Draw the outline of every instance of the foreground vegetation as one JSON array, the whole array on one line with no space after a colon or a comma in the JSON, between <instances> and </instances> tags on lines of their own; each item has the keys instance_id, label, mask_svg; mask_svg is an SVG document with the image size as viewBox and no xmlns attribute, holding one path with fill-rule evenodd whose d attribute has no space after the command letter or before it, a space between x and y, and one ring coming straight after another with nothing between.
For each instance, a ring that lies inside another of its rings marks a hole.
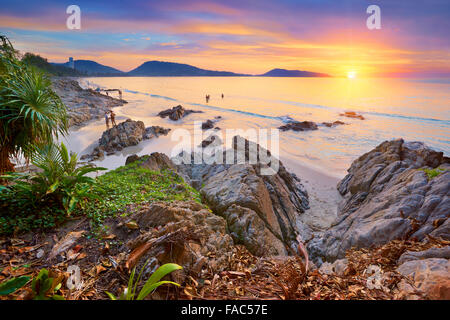
<instances>
[{"instance_id":1,"label":"foreground vegetation","mask_svg":"<svg viewBox=\"0 0 450 320\"><path fill-rule=\"evenodd\" d=\"M153 171L139 166L141 161L145 161L145 157L138 161L128 165L120 167L95 178L84 176L89 173L105 169L88 166L75 168L76 158L75 154L68 158L67 150L64 145L60 147L48 148L53 155L55 148L65 154L60 161L54 160L61 157L57 155L40 156L41 162L33 162L43 171L33 174L16 173L4 177L12 180L16 183L7 187L2 187L0 194L0 235L29 231L35 229L45 229L53 227L63 222L71 216L87 216L90 220L94 229L100 229L105 218L119 215L126 215L128 206L136 207L141 204L156 201L195 200L200 202L200 196L197 191L185 183L181 177L172 171Z\"/></svg>"},{"instance_id":2,"label":"foreground vegetation","mask_svg":"<svg viewBox=\"0 0 450 320\"><path fill-rule=\"evenodd\" d=\"M6 37L0 35L0 157L0 174L7 172L14 171L14 166L10 159L22 157L27 161L34 151L34 147L47 145L53 142L54 137L67 134L68 125L67 116L67 109L61 100L51 88L51 82L47 75L35 68L21 61L17 52Z\"/></svg>"}]
</instances>

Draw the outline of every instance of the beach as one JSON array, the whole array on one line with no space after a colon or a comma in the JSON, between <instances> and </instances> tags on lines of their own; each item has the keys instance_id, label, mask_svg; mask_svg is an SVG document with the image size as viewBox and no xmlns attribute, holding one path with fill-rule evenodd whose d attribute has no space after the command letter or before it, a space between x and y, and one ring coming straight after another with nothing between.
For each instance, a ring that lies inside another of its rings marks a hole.
<instances>
[{"instance_id":1,"label":"beach","mask_svg":"<svg viewBox=\"0 0 450 320\"><path fill-rule=\"evenodd\" d=\"M128 118L143 121L146 126L156 125L172 129L184 129L194 136L194 123L221 117L215 124L225 133L226 129L267 129L276 128L291 121L314 121L319 125L318 130L301 132L287 131L279 133L279 157L288 169L300 177L310 196L310 209L301 218L315 229L322 230L330 225L335 216L338 204L342 200L335 187L338 181L344 177L351 162L383 141L401 137L409 141L419 140L439 151L449 153L450 117L447 105L449 98L449 84L442 81L437 83L390 79L389 84L399 87L398 92L386 91L388 86L382 88L379 79L363 79L271 78L267 79L249 78L132 77L120 78L82 78L78 80L83 88L120 88L128 104L114 108L118 124ZM170 134L141 142L137 145L126 148L94 163L112 170L124 164L126 157L132 154L144 155L159 151L170 156L176 143ZM106 128L104 118L71 127L69 136L65 140L71 150L81 155L90 153ZM204 112L189 115L177 121L157 116L158 112L180 104L187 108ZM341 112L353 110L364 116L365 120L354 119L340 116ZM321 122L331 122L341 120L345 125L329 127L321 126ZM355 89L370 86L379 90L362 92L355 96ZM210 101L206 103L203 91L211 95ZM221 98L222 88L225 98ZM272 90L263 90L264 86Z\"/></svg>"}]
</instances>

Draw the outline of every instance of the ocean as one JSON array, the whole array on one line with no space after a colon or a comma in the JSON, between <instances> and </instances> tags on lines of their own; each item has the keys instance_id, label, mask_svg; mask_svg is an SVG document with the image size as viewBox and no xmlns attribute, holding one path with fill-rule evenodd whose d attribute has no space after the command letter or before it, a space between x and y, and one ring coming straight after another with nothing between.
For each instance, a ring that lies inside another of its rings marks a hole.
<instances>
[{"instance_id":1,"label":"ocean","mask_svg":"<svg viewBox=\"0 0 450 320\"><path fill-rule=\"evenodd\" d=\"M123 98L130 103L115 109L118 123L128 118L142 120L146 126L157 125L173 129L182 128L193 132L194 121L203 121L221 116L216 125L222 129L250 129L276 128L292 120L322 122L342 121L347 124L329 128L319 125L319 130L299 132L289 131L279 133L279 153L282 161L303 166L335 178L342 178L353 160L386 140L401 138L410 141L422 141L434 149L450 154L450 80L401 79L291 78L242 77L101 77L79 79L83 87L117 88L123 90ZM170 135L142 142L137 146L128 148L97 163L108 168L113 168L123 165L127 156L134 153L141 155L157 151L169 154L177 143ZM71 150L83 154L90 152L105 129L104 118L78 128L72 128L66 140ZM177 122L157 117L157 113L180 104L187 109L199 110L204 112L191 114ZM364 116L365 120L353 119L339 115L346 111L354 111ZM207 93L211 97L208 103L204 100Z\"/></svg>"}]
</instances>

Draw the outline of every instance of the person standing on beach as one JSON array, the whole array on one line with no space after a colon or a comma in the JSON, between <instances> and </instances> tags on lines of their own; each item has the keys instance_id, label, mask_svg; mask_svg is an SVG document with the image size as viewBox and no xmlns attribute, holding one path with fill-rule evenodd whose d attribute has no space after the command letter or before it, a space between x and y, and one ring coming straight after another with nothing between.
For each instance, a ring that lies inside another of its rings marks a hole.
<instances>
[{"instance_id":1,"label":"person standing on beach","mask_svg":"<svg viewBox=\"0 0 450 320\"><path fill-rule=\"evenodd\" d=\"M105 112L105 120L107 129L109 129L109 121L108 112Z\"/></svg>"},{"instance_id":2,"label":"person standing on beach","mask_svg":"<svg viewBox=\"0 0 450 320\"><path fill-rule=\"evenodd\" d=\"M111 122L114 127L117 126L115 120L115 113L111 110L110 112Z\"/></svg>"},{"instance_id":3,"label":"person standing on beach","mask_svg":"<svg viewBox=\"0 0 450 320\"><path fill-rule=\"evenodd\" d=\"M222 98L223 99L224 99L224 95L223 92L221 96Z\"/></svg>"},{"instance_id":4,"label":"person standing on beach","mask_svg":"<svg viewBox=\"0 0 450 320\"><path fill-rule=\"evenodd\" d=\"M210 96L208 95L206 95L206 103L208 103L210 98Z\"/></svg>"}]
</instances>

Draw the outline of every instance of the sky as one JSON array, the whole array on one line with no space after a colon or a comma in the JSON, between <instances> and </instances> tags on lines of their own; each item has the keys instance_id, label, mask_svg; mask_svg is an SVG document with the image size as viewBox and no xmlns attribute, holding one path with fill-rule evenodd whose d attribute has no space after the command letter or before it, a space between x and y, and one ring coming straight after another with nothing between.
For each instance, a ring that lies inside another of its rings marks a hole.
<instances>
[{"instance_id":1,"label":"sky","mask_svg":"<svg viewBox=\"0 0 450 320\"><path fill-rule=\"evenodd\" d=\"M168 61L191 64L201 68L242 73L260 74L275 68L304 70L327 73L333 76L354 76L363 77L382 76L405 77L450 77L450 0L409 1L403 0L374 1L356 0L224 0L104 1L52 0L30 1L19 0L11 1L0 0L0 34L6 34L20 51L37 53L53 62L66 62L68 58L92 60L128 72L148 60ZM81 30L69 30L66 25L68 5L79 5L81 12ZM379 5L381 12L381 29L369 30L365 24L369 15L366 10L370 4Z\"/></svg>"}]
</instances>

